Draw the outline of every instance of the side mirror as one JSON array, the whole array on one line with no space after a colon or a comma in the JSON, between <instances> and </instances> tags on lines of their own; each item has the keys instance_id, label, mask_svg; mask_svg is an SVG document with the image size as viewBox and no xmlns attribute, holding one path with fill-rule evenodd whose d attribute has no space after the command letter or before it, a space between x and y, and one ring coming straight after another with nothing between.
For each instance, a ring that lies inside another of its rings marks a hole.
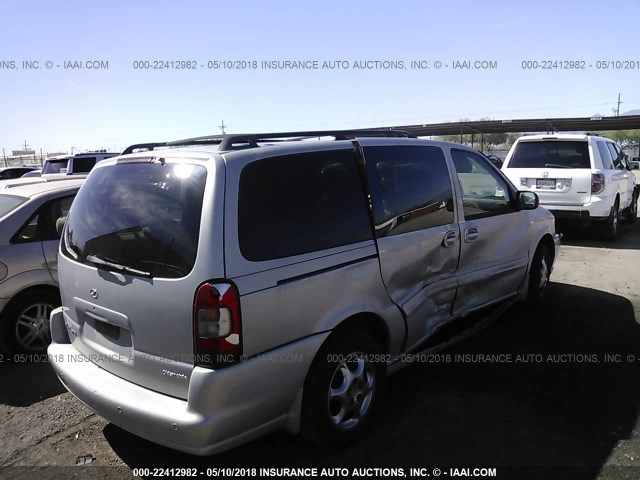
<instances>
[{"instance_id":1,"label":"side mirror","mask_svg":"<svg viewBox=\"0 0 640 480\"><path fill-rule=\"evenodd\" d=\"M528 191L517 191L517 202L519 210L531 210L536 209L539 205L539 199L538 195L534 192Z\"/></svg>"},{"instance_id":2,"label":"side mirror","mask_svg":"<svg viewBox=\"0 0 640 480\"><path fill-rule=\"evenodd\" d=\"M66 216L62 217L61 217L56 220L56 231L59 238L61 237L67 218Z\"/></svg>"}]
</instances>

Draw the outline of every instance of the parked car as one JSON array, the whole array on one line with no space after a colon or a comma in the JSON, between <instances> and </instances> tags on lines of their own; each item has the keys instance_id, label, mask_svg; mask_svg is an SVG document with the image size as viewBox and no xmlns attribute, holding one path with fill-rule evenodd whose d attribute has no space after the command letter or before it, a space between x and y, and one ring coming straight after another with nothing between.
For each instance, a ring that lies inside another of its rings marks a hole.
<instances>
[{"instance_id":1,"label":"parked car","mask_svg":"<svg viewBox=\"0 0 640 480\"><path fill-rule=\"evenodd\" d=\"M4 167L0 168L0 180L8 180L18 178L29 172L33 171L36 168L32 167L22 166L24 167Z\"/></svg>"},{"instance_id":2,"label":"parked car","mask_svg":"<svg viewBox=\"0 0 640 480\"><path fill-rule=\"evenodd\" d=\"M41 174L44 176L61 174L66 175L87 174L93 167L96 163L101 161L118 155L118 153L100 152L87 153L72 155L64 155L49 157L44 163Z\"/></svg>"},{"instance_id":3,"label":"parked car","mask_svg":"<svg viewBox=\"0 0 640 480\"><path fill-rule=\"evenodd\" d=\"M59 265L62 306L51 314L52 343L48 350L54 370L65 387L102 416L137 435L178 450L203 455L219 452L282 427L324 444L348 444L365 432L378 408L387 375L407 364L405 355L425 350L435 334L459 320L483 316L517 298L540 306L560 244L550 212L539 207L535 192L520 192L478 151L453 143L415 139L396 131L302 132L189 140L160 145L100 162L88 176L72 208L62 236ZM309 140L332 135L334 140Z\"/></svg>"},{"instance_id":4,"label":"parked car","mask_svg":"<svg viewBox=\"0 0 640 480\"><path fill-rule=\"evenodd\" d=\"M75 180L34 184L0 191L0 350L9 353L28 353L45 352L50 340L48 320L52 310L61 304L58 289L57 266L59 235L56 230L56 222L65 216L82 181Z\"/></svg>"},{"instance_id":5,"label":"parked car","mask_svg":"<svg viewBox=\"0 0 640 480\"><path fill-rule=\"evenodd\" d=\"M591 225L598 227L603 238L609 240L617 239L619 217L623 216L629 222L635 222L637 215L637 203L639 192L635 177L632 173L620 148L612 139L594 135L552 134L524 136L517 139L508 153L502 169L505 174L518 188L536 192L539 196L541 205L549 209L558 221L586 226Z\"/></svg>"},{"instance_id":6,"label":"parked car","mask_svg":"<svg viewBox=\"0 0 640 480\"><path fill-rule=\"evenodd\" d=\"M41 176L42 169L34 169L30 171L21 176L20 178L24 178L39 177Z\"/></svg>"}]
</instances>

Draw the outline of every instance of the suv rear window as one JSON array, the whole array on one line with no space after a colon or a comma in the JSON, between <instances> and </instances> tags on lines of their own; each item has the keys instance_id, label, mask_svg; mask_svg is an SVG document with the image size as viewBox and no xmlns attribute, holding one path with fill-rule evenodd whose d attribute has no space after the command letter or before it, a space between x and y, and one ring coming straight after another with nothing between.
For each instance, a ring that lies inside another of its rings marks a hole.
<instances>
[{"instance_id":1,"label":"suv rear window","mask_svg":"<svg viewBox=\"0 0 640 480\"><path fill-rule=\"evenodd\" d=\"M591 167L587 141L546 141L529 141L519 142L506 168L581 168L590 169Z\"/></svg>"},{"instance_id":2,"label":"suv rear window","mask_svg":"<svg viewBox=\"0 0 640 480\"><path fill-rule=\"evenodd\" d=\"M60 160L47 160L44 165L42 172L42 174L49 174L66 173L67 166L68 162L68 159L64 159Z\"/></svg>"},{"instance_id":3,"label":"suv rear window","mask_svg":"<svg viewBox=\"0 0 640 480\"><path fill-rule=\"evenodd\" d=\"M87 179L77 196L69 216L62 246L63 254L80 262L90 265L106 266L104 262L123 268L113 270L124 272L128 269L135 269L136 273L154 277L177 278L185 276L192 270L196 256L206 175L206 170L202 165L146 163L114 165L95 170Z\"/></svg>"},{"instance_id":4,"label":"suv rear window","mask_svg":"<svg viewBox=\"0 0 640 480\"><path fill-rule=\"evenodd\" d=\"M261 261L292 256L359 242L373 238L366 199L356 165L353 150L340 150L305 153L269 158L251 163L244 168L241 175L239 191L239 244L242 255L250 261Z\"/></svg>"}]
</instances>

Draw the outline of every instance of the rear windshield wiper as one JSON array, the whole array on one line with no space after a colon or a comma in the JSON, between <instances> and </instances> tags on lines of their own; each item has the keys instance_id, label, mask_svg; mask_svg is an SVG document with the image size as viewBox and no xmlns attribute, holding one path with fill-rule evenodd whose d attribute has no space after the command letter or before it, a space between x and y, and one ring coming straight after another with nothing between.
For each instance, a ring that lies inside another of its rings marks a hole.
<instances>
[{"instance_id":1,"label":"rear windshield wiper","mask_svg":"<svg viewBox=\"0 0 640 480\"><path fill-rule=\"evenodd\" d=\"M94 255L89 255L85 258L94 264L99 268L104 268L108 270L114 270L146 277L152 277L152 273L140 270L139 270L112 262L104 260Z\"/></svg>"},{"instance_id":2,"label":"rear windshield wiper","mask_svg":"<svg viewBox=\"0 0 640 480\"><path fill-rule=\"evenodd\" d=\"M573 168L573 167L565 165L550 163L546 163L545 166L547 168Z\"/></svg>"}]
</instances>

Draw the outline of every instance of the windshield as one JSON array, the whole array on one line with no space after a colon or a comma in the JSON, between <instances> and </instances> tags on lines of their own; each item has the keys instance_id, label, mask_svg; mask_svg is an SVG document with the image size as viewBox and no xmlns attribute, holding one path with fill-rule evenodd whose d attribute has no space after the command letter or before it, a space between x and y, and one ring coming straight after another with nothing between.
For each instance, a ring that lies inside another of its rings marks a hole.
<instances>
[{"instance_id":1,"label":"windshield","mask_svg":"<svg viewBox=\"0 0 640 480\"><path fill-rule=\"evenodd\" d=\"M0 195L0 217L4 217L3 216L16 208L27 200L27 198L11 195Z\"/></svg>"},{"instance_id":2,"label":"windshield","mask_svg":"<svg viewBox=\"0 0 640 480\"><path fill-rule=\"evenodd\" d=\"M61 159L59 160L48 160L46 161L42 170L42 174L49 174L66 173L67 169L68 159Z\"/></svg>"},{"instance_id":3,"label":"windshield","mask_svg":"<svg viewBox=\"0 0 640 480\"><path fill-rule=\"evenodd\" d=\"M519 142L507 167L509 168L591 168L588 147L587 141L554 141L544 140L542 141L529 141Z\"/></svg>"},{"instance_id":4,"label":"windshield","mask_svg":"<svg viewBox=\"0 0 640 480\"><path fill-rule=\"evenodd\" d=\"M100 268L137 275L170 278L178 278L187 275L193 267L197 250L200 221L206 175L206 169L200 165L148 163L141 164L135 163L110 166L96 170L87 179L77 196L67 222L62 250L65 255L80 262Z\"/></svg>"}]
</instances>

